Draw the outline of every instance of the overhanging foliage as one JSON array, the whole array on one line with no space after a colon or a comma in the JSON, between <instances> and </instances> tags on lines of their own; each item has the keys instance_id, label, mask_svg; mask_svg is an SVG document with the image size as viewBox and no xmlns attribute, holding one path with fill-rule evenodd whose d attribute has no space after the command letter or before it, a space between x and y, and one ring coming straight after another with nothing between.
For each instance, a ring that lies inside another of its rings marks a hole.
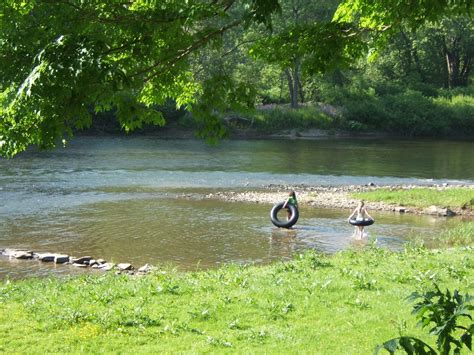
<instances>
[{"instance_id":1,"label":"overhanging foliage","mask_svg":"<svg viewBox=\"0 0 474 355\"><path fill-rule=\"evenodd\" d=\"M147 124L164 125L165 121L157 107L169 99L195 113L195 117L202 122L202 137L220 138L224 133L218 112L231 108L245 108L253 105L253 88L243 83L235 85L231 74L221 70L204 77L198 75L192 63L201 56L203 49L221 45L224 34L238 27L248 30L255 24L272 29L272 15L280 11L280 2L276 0L179 0L157 1L138 0L126 2L120 0L102 1L96 0L24 1L4 0L0 6L0 155L11 157L32 145L49 148L73 134L75 130L89 126L95 114L106 111L113 111L123 129L127 132ZM370 48L380 46L395 28L403 23L414 27L426 21L435 21L445 14L472 13L472 0L394 1L361 1L347 0L340 4L332 22L319 22L289 25L274 36L262 39L254 48L254 55L283 65L288 59L288 52L301 54L302 67L309 75L340 67L352 61Z\"/></svg>"}]
</instances>

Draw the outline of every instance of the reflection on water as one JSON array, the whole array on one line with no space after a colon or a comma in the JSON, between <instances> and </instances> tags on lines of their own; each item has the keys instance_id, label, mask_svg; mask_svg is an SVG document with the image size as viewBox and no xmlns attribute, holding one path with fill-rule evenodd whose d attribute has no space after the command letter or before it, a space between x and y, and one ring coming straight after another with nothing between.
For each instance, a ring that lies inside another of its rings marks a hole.
<instances>
[{"instance_id":1,"label":"reflection on water","mask_svg":"<svg viewBox=\"0 0 474 355\"><path fill-rule=\"evenodd\" d=\"M213 189L233 189L256 188L269 184L296 184L319 185L364 184L370 181L379 184L414 183L472 183L474 175L474 142L458 142L367 140L227 141L214 148L193 140L160 140L152 138L80 137L72 142L68 148L47 152L27 152L12 160L0 159L0 247L23 247L36 250L102 257L116 262L125 261L136 264L170 262L184 269L195 268L198 263L205 268L229 262L248 263L266 263L276 259L289 258L295 253L310 248L330 252L350 247L361 247L351 239L352 227L345 222L348 211L304 209L296 227L293 231L278 230L271 225L268 215L271 206L178 199L184 193L197 189L203 194ZM442 222L431 223L427 217L380 215L375 225L367 229L370 238L376 238L376 244L399 250L408 235L427 235L437 229ZM43 274L51 270L64 271L68 267L38 266L33 262L17 264L0 259L0 275Z\"/></svg>"}]
</instances>

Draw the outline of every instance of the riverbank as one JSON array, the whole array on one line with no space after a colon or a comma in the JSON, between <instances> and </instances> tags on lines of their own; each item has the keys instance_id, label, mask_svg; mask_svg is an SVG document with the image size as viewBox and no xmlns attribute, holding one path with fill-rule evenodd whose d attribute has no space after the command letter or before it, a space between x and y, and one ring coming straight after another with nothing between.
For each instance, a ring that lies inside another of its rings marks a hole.
<instances>
[{"instance_id":1,"label":"riverbank","mask_svg":"<svg viewBox=\"0 0 474 355\"><path fill-rule=\"evenodd\" d=\"M459 215L474 217L474 185L451 186L447 185L436 185L428 186L406 185L375 186L371 183L366 185L328 186L297 186L267 185L262 190L240 191L223 191L207 194L204 198L224 200L231 202L246 202L272 204L286 199L290 190L296 191L299 204L315 207L345 209L349 210L355 208L361 199L369 200L368 208L372 210L402 213L427 214L444 216ZM416 196L410 199L406 198L406 203L401 199L410 192ZM373 192L382 192L374 197ZM453 195L457 198L447 199ZM399 198L393 198L398 194Z\"/></svg>"},{"instance_id":2,"label":"riverbank","mask_svg":"<svg viewBox=\"0 0 474 355\"><path fill-rule=\"evenodd\" d=\"M408 138L419 137L424 138L472 140L474 100L470 93L445 96L446 92L437 98L423 96L411 91L398 97L393 95L372 97L367 97L361 92L362 97L354 97L348 93L342 95L334 102L318 102L301 104L296 110L287 104L269 104L256 106L254 110L245 113L227 112L220 116L220 123L225 130L228 137L232 139L318 139L331 137L340 138ZM189 139L196 137L196 131L203 129L202 122L197 123L190 112L178 110L174 104L161 108L167 123L163 126L146 125L131 134L157 136L162 138ZM94 117L91 127L82 132L74 133L80 135L124 134L122 129L112 112Z\"/></svg>"},{"instance_id":3,"label":"riverbank","mask_svg":"<svg viewBox=\"0 0 474 355\"><path fill-rule=\"evenodd\" d=\"M346 251L330 257L309 252L290 262L279 262L263 267L230 265L214 270L182 273L170 268L161 267L142 277L123 275L88 275L65 279L35 279L16 281L7 280L0 282L0 352L18 352L115 352L123 350L133 353L164 352L304 352L310 351L321 354L346 353L371 353L377 345L400 334L418 337L434 347L435 338L416 325L417 321L410 313L413 305L405 299L414 291L425 292L433 288L433 281L442 289L458 290L463 295L474 287L474 267L471 247L430 251L422 248L408 248L401 254L368 246L364 251Z\"/></svg>"}]
</instances>

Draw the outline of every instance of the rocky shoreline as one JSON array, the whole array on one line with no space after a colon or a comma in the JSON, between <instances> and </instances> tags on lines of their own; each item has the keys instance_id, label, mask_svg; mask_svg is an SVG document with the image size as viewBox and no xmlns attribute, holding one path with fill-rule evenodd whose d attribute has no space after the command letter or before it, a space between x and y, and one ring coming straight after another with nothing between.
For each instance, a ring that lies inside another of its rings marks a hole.
<instances>
[{"instance_id":1,"label":"rocky shoreline","mask_svg":"<svg viewBox=\"0 0 474 355\"><path fill-rule=\"evenodd\" d=\"M208 199L223 200L231 202L242 202L272 204L286 199L290 190L294 190L297 194L298 201L300 205L307 205L321 208L354 209L360 200L350 196L351 193L371 191L382 189L398 190L403 189L407 190L422 187L440 191L460 187L472 189L474 198L474 185L429 185L425 186L413 185L397 185L377 186L372 183L365 185L329 186L281 185L267 185L262 188L249 191L223 191L207 194L204 198ZM447 206L430 206L426 208L422 208L411 206L396 205L383 202L368 202L367 205L370 210L383 211L399 213L407 213L446 216L462 215L474 217L474 209L470 208L462 208Z\"/></svg>"},{"instance_id":2,"label":"rocky shoreline","mask_svg":"<svg viewBox=\"0 0 474 355\"><path fill-rule=\"evenodd\" d=\"M151 265L147 264L137 269L130 263L118 263L118 264L107 262L103 259L95 259L90 256L75 257L60 253L37 252L25 249L4 248L6 249L0 249L0 256L17 260L35 260L42 263L62 264L63 265L68 264L75 267L87 269L88 268L106 272L107 271L115 271L116 274L121 274L123 273L131 275L143 275L149 273L153 268Z\"/></svg>"}]
</instances>

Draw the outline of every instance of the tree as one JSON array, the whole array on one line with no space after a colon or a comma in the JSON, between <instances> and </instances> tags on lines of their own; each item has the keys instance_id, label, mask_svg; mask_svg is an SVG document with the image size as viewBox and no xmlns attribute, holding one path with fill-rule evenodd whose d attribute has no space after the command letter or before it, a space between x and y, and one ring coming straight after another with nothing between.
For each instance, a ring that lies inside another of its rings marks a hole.
<instances>
[{"instance_id":1,"label":"tree","mask_svg":"<svg viewBox=\"0 0 474 355\"><path fill-rule=\"evenodd\" d=\"M94 0L88 1L69 0L59 1L24 1L6 0L1 3L0 62L1 115L0 130L1 154L10 157L32 144L42 147L54 147L59 138L67 138L74 130L89 126L94 113L113 110L123 129L129 131L148 123L161 125L165 122L156 107L170 98L176 101L178 106L195 107L197 112L207 108L203 102L211 97L205 90L214 90L215 85L205 82L199 82L191 69L191 62L206 46L220 40L223 33L235 27L259 23L270 26L269 15L279 9L278 2L265 0L246 0L239 2L243 11L235 11L236 0L188 0L185 7L182 0L156 1L139 0L128 2L119 0L105 1ZM211 116L207 130L212 133L217 130ZM230 91L226 101L240 100Z\"/></svg>"},{"instance_id":2,"label":"tree","mask_svg":"<svg viewBox=\"0 0 474 355\"><path fill-rule=\"evenodd\" d=\"M283 0L281 4L282 11L272 17L274 25L272 33L261 37L260 41L253 47L252 52L255 57L263 58L268 62L279 66L284 74L287 82L290 99L290 104L292 108L297 108L299 102L304 102L304 95L302 75L302 69L308 53L308 49L302 45L304 42L304 37L309 29L320 24L329 24L339 1L316 1L294 0Z\"/></svg>"},{"instance_id":3,"label":"tree","mask_svg":"<svg viewBox=\"0 0 474 355\"><path fill-rule=\"evenodd\" d=\"M296 28L309 23L326 22L330 21L337 7L338 1L311 2L300 0L287 0L282 3L282 13L279 15L280 21L277 23L284 24L292 30L296 30L294 39L295 45L294 51L290 55L290 66L284 69L285 75L287 79L290 96L291 107L294 108L298 107L298 100L304 103L304 94L301 73L302 62L304 61L304 52L298 51L299 32Z\"/></svg>"},{"instance_id":4,"label":"tree","mask_svg":"<svg viewBox=\"0 0 474 355\"><path fill-rule=\"evenodd\" d=\"M473 65L474 53L474 23L470 18L457 16L453 18L445 18L436 26L429 26L428 30L431 37L434 37L441 48L440 52L444 57L447 71L446 86L450 88L461 86L467 86L471 69Z\"/></svg>"},{"instance_id":5,"label":"tree","mask_svg":"<svg viewBox=\"0 0 474 355\"><path fill-rule=\"evenodd\" d=\"M438 22L425 24L416 29L411 29L406 26L401 27L396 35L392 36L390 42L382 51L382 55L372 63L382 74L387 80L421 82L441 87L453 88L468 85L471 71L474 53L474 23L470 17L462 16L454 16L447 18L441 18Z\"/></svg>"},{"instance_id":6,"label":"tree","mask_svg":"<svg viewBox=\"0 0 474 355\"><path fill-rule=\"evenodd\" d=\"M224 110L232 103L248 105L251 94L246 86L236 86L224 71L200 78L193 69L193 64L205 48L220 42L224 33L239 27L246 29L255 22L271 28L271 16L280 10L279 0L135 0L131 1L31 0L3 0L0 4L0 155L12 156L32 145L43 147L54 147L60 139L69 137L73 131L90 125L94 113L113 110L123 129L129 131L148 123L162 125L165 121L156 107L169 99L193 112L195 118L203 122L203 135L218 138L223 134L222 125L215 110ZM300 68L309 75L350 64L370 47L377 48L404 23L414 28L427 21L438 21L442 15L472 11L472 0L413 0L401 2L397 0L345 0L339 7L332 22L298 23L264 42L254 52L264 57L264 48L269 45L278 60L287 61L290 67L298 69L300 60L291 60L290 52L297 53L293 58L304 58ZM293 96L299 90L297 69L293 78Z\"/></svg>"}]
</instances>

